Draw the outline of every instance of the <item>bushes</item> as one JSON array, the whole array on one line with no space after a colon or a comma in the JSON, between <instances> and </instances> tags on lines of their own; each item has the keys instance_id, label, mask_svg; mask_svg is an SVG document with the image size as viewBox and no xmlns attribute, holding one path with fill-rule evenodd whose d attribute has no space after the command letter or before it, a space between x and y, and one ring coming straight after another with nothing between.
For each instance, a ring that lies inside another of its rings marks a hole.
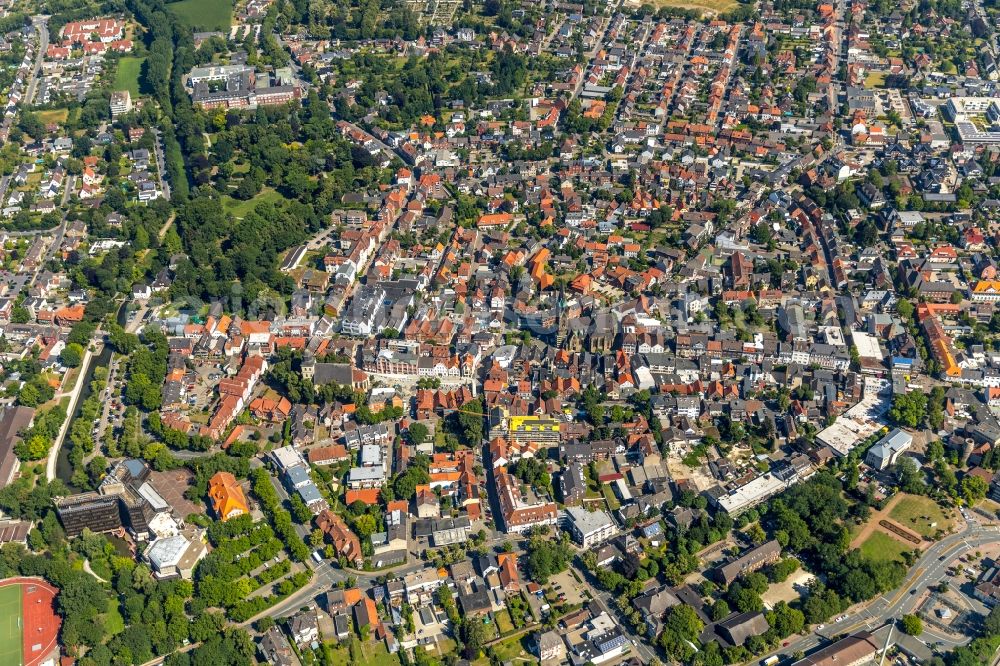
<instances>
[{"instance_id":1,"label":"bushes","mask_svg":"<svg viewBox=\"0 0 1000 666\"><path fill-rule=\"evenodd\" d=\"M235 622L242 622L282 601L297 590L305 586L311 578L311 572L303 571L293 575L279 584L277 594L256 597L239 602L229 610L229 618Z\"/></svg>"},{"instance_id":2,"label":"bushes","mask_svg":"<svg viewBox=\"0 0 1000 666\"><path fill-rule=\"evenodd\" d=\"M793 573L799 568L799 560L793 558L785 558L767 568L765 572L770 582L777 583L784 582Z\"/></svg>"}]
</instances>

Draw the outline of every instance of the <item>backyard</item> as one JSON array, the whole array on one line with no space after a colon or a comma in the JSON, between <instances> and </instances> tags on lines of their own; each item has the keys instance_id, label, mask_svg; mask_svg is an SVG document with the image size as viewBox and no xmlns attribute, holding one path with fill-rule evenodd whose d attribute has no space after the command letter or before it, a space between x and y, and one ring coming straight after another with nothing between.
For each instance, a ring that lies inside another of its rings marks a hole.
<instances>
[{"instance_id":1,"label":"backyard","mask_svg":"<svg viewBox=\"0 0 1000 666\"><path fill-rule=\"evenodd\" d=\"M394 654L390 655L383 641L371 641L363 642L352 636L349 641L337 643L332 647L333 663L340 664L351 664L355 666L398 666L400 662L398 656Z\"/></svg>"}]
</instances>

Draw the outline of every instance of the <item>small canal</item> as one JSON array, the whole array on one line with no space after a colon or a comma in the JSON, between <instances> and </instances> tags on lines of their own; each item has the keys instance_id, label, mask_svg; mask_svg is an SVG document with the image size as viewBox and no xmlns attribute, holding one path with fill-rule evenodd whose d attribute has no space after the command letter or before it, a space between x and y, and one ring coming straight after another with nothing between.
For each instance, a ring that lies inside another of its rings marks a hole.
<instances>
[{"instance_id":1,"label":"small canal","mask_svg":"<svg viewBox=\"0 0 1000 666\"><path fill-rule=\"evenodd\" d=\"M72 429L73 422L79 417L84 403L92 393L91 385L93 381L96 368L101 367L108 368L112 354L111 345L105 344L100 354L93 358L83 379L84 383L73 413L70 417L70 425L65 439L58 453L56 464L56 477L62 481L74 492L78 492L82 489L74 487L71 483L73 470L69 458L69 453L72 445L69 441L69 433ZM116 320L119 325L124 327L126 323L128 314L127 301L121 304L116 315Z\"/></svg>"}]
</instances>

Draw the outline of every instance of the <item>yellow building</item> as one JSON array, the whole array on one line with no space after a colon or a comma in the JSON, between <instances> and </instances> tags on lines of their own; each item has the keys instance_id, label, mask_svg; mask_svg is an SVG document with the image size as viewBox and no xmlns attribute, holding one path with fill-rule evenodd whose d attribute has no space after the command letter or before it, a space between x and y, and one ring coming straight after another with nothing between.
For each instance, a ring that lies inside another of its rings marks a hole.
<instances>
[{"instance_id":1,"label":"yellow building","mask_svg":"<svg viewBox=\"0 0 1000 666\"><path fill-rule=\"evenodd\" d=\"M545 446L555 446L559 444L560 430L560 421L551 417L537 416L510 416L508 420L508 431L510 439L520 444L525 444L531 442L539 443Z\"/></svg>"}]
</instances>

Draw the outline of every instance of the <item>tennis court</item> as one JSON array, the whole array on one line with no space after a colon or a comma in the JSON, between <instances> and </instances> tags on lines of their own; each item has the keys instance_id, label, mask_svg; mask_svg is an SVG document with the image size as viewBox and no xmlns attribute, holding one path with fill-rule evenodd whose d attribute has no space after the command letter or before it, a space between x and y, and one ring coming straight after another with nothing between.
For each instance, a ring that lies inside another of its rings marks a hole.
<instances>
[{"instance_id":1,"label":"tennis court","mask_svg":"<svg viewBox=\"0 0 1000 666\"><path fill-rule=\"evenodd\" d=\"M0 586L0 664L7 664L19 666L23 665L22 614L21 585L15 585Z\"/></svg>"}]
</instances>

